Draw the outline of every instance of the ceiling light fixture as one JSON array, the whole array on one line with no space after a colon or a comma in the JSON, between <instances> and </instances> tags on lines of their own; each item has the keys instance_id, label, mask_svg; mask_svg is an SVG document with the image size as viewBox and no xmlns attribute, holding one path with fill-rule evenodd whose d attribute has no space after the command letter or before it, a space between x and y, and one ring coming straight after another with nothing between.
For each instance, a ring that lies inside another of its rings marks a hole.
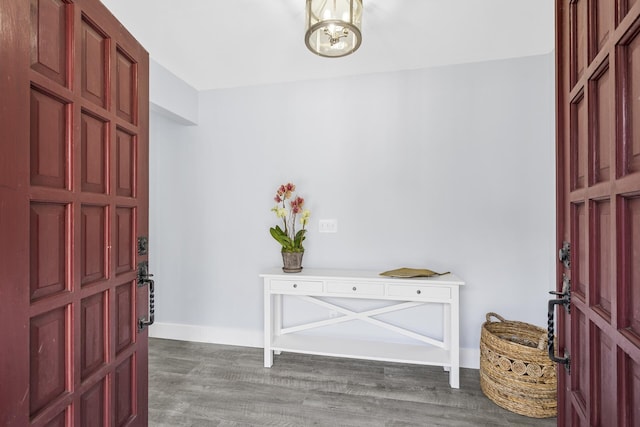
<instances>
[{"instance_id":1,"label":"ceiling light fixture","mask_svg":"<svg viewBox=\"0 0 640 427\"><path fill-rule=\"evenodd\" d=\"M305 43L309 50L318 55L325 57L340 57L348 55L356 51L361 45L362 0L306 0L306 28Z\"/></svg>"}]
</instances>

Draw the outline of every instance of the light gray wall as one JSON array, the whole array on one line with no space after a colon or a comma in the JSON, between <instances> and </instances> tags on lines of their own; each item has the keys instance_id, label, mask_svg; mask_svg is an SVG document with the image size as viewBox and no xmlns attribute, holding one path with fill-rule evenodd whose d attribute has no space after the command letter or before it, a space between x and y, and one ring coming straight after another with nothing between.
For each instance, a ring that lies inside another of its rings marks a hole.
<instances>
[{"instance_id":1,"label":"light gray wall","mask_svg":"<svg viewBox=\"0 0 640 427\"><path fill-rule=\"evenodd\" d=\"M151 58L149 73L150 107L152 112L162 115L177 123L184 125L193 125L197 124L198 112L198 91L176 76Z\"/></svg>"},{"instance_id":2,"label":"light gray wall","mask_svg":"<svg viewBox=\"0 0 640 427\"><path fill-rule=\"evenodd\" d=\"M151 118L151 263L157 279L157 325L152 335L261 346L262 308L261 270L281 264L279 247L267 230L277 222L270 209L277 186L293 181L313 212L303 263L305 267L384 270L404 266L453 272L468 282L461 292L461 347L478 349L480 327L487 311L496 311L505 317L544 325L548 290L553 288L555 242L553 54L542 56L346 78L200 92L198 126L185 127L154 113ZM318 219L337 218L338 234L318 234Z\"/></svg>"}]
</instances>

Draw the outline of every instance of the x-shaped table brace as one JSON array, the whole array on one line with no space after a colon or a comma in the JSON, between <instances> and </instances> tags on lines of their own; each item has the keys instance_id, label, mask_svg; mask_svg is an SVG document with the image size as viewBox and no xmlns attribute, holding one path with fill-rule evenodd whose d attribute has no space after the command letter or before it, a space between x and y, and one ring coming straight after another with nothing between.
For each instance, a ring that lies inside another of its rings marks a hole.
<instances>
[{"instance_id":1,"label":"x-shaped table brace","mask_svg":"<svg viewBox=\"0 0 640 427\"><path fill-rule=\"evenodd\" d=\"M424 302L404 302L380 308L359 312L344 308L335 304L310 296L302 296L292 295L297 298L343 314L342 316L326 320L311 322L278 330L282 335L336 324L356 320L360 320L394 332L431 345L444 349L448 348L448 343L423 335L417 333L413 331L390 324L372 317L375 316L407 309L427 304Z\"/></svg>"}]
</instances>

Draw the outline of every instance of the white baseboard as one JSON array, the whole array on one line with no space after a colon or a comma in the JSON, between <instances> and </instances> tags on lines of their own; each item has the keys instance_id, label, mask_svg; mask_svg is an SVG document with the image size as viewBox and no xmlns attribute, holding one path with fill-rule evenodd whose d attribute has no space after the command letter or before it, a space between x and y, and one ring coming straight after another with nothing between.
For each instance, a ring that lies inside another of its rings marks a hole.
<instances>
[{"instance_id":1,"label":"white baseboard","mask_svg":"<svg viewBox=\"0 0 640 427\"><path fill-rule=\"evenodd\" d=\"M460 348L460 364L462 368L479 369L480 367L480 350L471 348Z\"/></svg>"},{"instance_id":2,"label":"white baseboard","mask_svg":"<svg viewBox=\"0 0 640 427\"><path fill-rule=\"evenodd\" d=\"M263 335L262 331L243 329L226 328L192 325L164 323L155 323L149 329L149 337L168 339L183 341L187 341L260 348L263 348ZM460 365L464 368L479 369L479 361L480 353L479 349L467 348L460 348Z\"/></svg>"},{"instance_id":3,"label":"white baseboard","mask_svg":"<svg viewBox=\"0 0 640 427\"><path fill-rule=\"evenodd\" d=\"M200 342L248 347L263 347L263 335L262 331L258 331L242 329L226 328L194 325L163 323L155 323L149 329L149 336L155 338L160 338L184 341Z\"/></svg>"}]
</instances>

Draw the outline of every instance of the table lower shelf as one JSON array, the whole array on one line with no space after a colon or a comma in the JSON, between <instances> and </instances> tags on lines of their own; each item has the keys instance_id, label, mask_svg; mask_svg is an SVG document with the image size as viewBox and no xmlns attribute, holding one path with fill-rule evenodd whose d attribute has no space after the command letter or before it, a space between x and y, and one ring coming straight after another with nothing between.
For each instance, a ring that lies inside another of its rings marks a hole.
<instances>
[{"instance_id":1,"label":"table lower shelf","mask_svg":"<svg viewBox=\"0 0 640 427\"><path fill-rule=\"evenodd\" d=\"M288 334L275 337L270 348L274 351L290 352L328 356L415 364L451 367L451 351L427 345L420 345L389 343L305 335L299 334Z\"/></svg>"}]
</instances>

